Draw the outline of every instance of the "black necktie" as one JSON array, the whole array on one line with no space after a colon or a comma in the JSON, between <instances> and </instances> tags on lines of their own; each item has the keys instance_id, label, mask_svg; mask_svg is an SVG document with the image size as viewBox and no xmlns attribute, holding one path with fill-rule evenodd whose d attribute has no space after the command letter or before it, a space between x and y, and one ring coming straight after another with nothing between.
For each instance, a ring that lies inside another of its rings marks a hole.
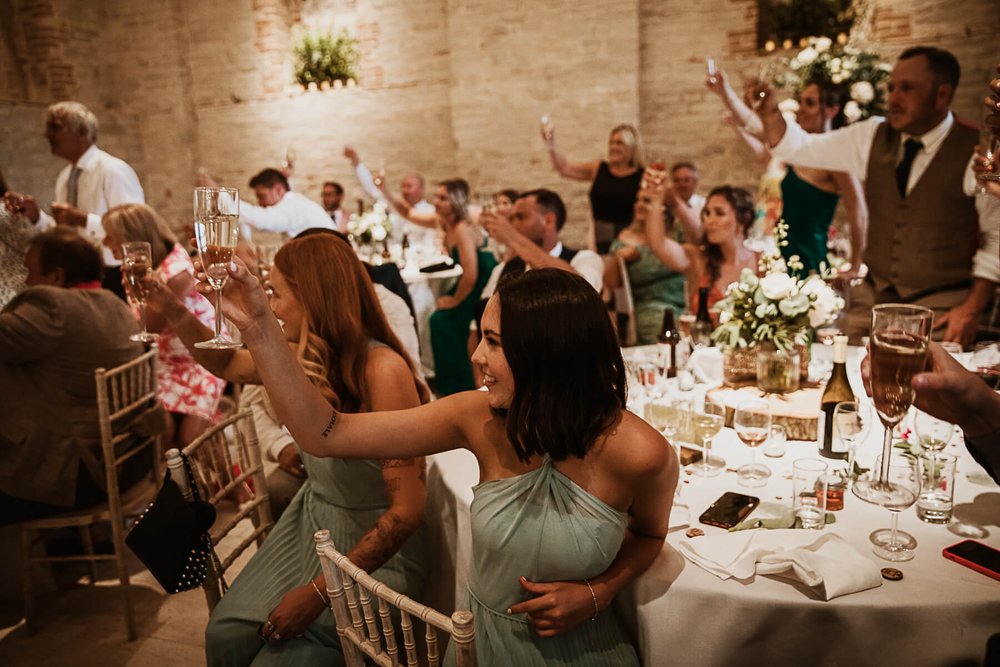
<instances>
[{"instance_id":1,"label":"black necktie","mask_svg":"<svg viewBox=\"0 0 1000 667\"><path fill-rule=\"evenodd\" d=\"M896 168L897 185L900 196L905 198L907 190L907 186L914 158L923 145L919 140L910 138L904 143L904 155L902 160Z\"/></svg>"}]
</instances>

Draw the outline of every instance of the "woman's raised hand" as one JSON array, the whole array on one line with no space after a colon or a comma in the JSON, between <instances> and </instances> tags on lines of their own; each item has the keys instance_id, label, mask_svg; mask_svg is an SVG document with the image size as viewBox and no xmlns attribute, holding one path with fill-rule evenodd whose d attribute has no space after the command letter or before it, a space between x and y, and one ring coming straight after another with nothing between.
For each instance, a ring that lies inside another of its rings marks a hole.
<instances>
[{"instance_id":1,"label":"woman's raised hand","mask_svg":"<svg viewBox=\"0 0 1000 667\"><path fill-rule=\"evenodd\" d=\"M243 333L263 319L272 317L267 297L257 277L251 273L244 262L235 255L229 269L229 278L224 286L222 303L223 315ZM211 300L214 290L208 282L199 260L196 260L195 265L198 291Z\"/></svg>"},{"instance_id":2,"label":"woman's raised hand","mask_svg":"<svg viewBox=\"0 0 1000 667\"><path fill-rule=\"evenodd\" d=\"M708 90L716 94L721 96L725 94L728 85L725 73L721 68L717 68L714 74L706 74L705 85Z\"/></svg>"}]
</instances>

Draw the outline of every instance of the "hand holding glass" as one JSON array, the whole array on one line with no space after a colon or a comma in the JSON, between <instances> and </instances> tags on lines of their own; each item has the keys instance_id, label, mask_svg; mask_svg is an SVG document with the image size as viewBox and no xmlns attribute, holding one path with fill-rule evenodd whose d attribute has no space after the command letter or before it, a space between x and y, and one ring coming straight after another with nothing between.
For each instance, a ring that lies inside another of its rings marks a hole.
<instances>
[{"instance_id":1,"label":"hand holding glass","mask_svg":"<svg viewBox=\"0 0 1000 667\"><path fill-rule=\"evenodd\" d=\"M126 291L130 299L138 304L141 332L130 336L130 341L151 342L158 338L158 334L146 331L146 300L149 290L148 280L152 278L153 274L151 249L150 242L129 242L122 245L122 273Z\"/></svg>"},{"instance_id":2,"label":"hand holding glass","mask_svg":"<svg viewBox=\"0 0 1000 667\"><path fill-rule=\"evenodd\" d=\"M228 272L239 237L239 191L231 188L196 188L194 194L195 224L195 236L201 263L209 283L216 292L215 336L211 340L195 343L195 347L206 349L231 349L243 346L222 333L222 290L229 276Z\"/></svg>"}]
</instances>

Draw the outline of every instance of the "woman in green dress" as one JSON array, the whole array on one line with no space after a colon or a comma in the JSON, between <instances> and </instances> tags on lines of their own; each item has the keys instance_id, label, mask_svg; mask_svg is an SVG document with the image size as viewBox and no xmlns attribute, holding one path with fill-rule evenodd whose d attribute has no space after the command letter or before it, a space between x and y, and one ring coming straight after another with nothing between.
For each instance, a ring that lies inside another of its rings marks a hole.
<instances>
[{"instance_id":1,"label":"woman in green dress","mask_svg":"<svg viewBox=\"0 0 1000 667\"><path fill-rule=\"evenodd\" d=\"M423 457L394 457L382 459L369 455L352 460L313 457L302 451L297 462L307 479L260 549L247 564L213 612L206 630L206 653L208 665L343 664L340 643L325 594L325 585L311 536L320 528L330 529L335 543L360 567L388 585L410 595L419 595L428 569L427 544L421 527L425 498ZM321 402L347 413L405 409L425 403L429 394L386 320L367 274L347 242L333 235L321 234L293 240L278 250L270 276L270 299L260 301L282 324L274 341L288 352L286 372L294 367ZM193 343L211 337L211 332L163 288L156 288L150 298L151 305L163 313L198 361L215 374L235 382L260 383L255 361L247 350L212 351L195 348Z\"/></svg>"},{"instance_id":2,"label":"woman in green dress","mask_svg":"<svg viewBox=\"0 0 1000 667\"><path fill-rule=\"evenodd\" d=\"M304 450L318 456L418 456L465 447L479 459L480 477L471 509L473 557L467 594L474 614L479 665L637 665L638 659L610 605L616 594L651 564L663 547L678 470L677 456L659 433L625 409L625 370L616 337L599 295L582 277L556 269L536 269L504 283L489 301L483 316L483 339L472 358L482 370L487 391L462 392L414 409L378 414L344 414L331 407L293 364L258 284L242 264L236 267L226 288L223 311L240 329L280 417Z\"/></svg>"}]
</instances>

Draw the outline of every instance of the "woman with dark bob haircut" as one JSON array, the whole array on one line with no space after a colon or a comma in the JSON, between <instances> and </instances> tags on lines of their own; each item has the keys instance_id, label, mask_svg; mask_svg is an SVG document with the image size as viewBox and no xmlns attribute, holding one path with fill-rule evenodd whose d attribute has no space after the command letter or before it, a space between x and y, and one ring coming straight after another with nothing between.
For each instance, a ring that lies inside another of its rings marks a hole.
<instances>
[{"instance_id":1,"label":"woman with dark bob haircut","mask_svg":"<svg viewBox=\"0 0 1000 667\"><path fill-rule=\"evenodd\" d=\"M635 665L639 661L610 605L616 594L650 565L662 549L678 473L677 458L660 434L626 409L623 364L614 333L598 294L580 276L555 269L537 269L504 284L488 302L483 317L483 338L472 358L482 370L487 391L466 391L409 410L347 415L332 408L295 362L256 278L238 262L225 291L224 311L242 333L278 415L303 450L320 457L417 457L458 448L468 448L477 458L481 473L471 510L473 549L466 603L475 615L479 665L514 664Z\"/></svg>"}]
</instances>

